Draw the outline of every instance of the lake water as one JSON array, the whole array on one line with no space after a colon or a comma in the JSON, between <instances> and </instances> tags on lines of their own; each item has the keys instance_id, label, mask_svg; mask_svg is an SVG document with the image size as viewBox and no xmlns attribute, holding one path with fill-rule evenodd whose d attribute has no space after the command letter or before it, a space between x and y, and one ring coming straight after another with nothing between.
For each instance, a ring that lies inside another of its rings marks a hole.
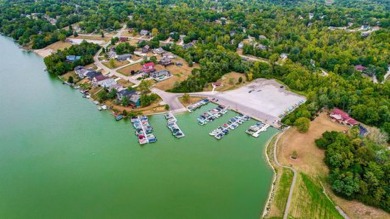
<instances>
[{"instance_id":1,"label":"lake water","mask_svg":"<svg viewBox=\"0 0 390 219\"><path fill-rule=\"evenodd\" d=\"M174 139L167 128L165 120L162 116L155 116L150 119L158 139L157 143L140 146L129 123L125 121L116 122L109 112L99 112L91 102L82 98L78 91L62 84L59 80L43 71L44 67L43 60L34 54L22 51L8 38L0 37L0 74L1 78L0 95L0 218L138 218L145 219L219 218L256 219L260 217L272 182L272 172L264 156L265 142L278 131L272 128L257 139L247 136L243 131L255 121L248 122L218 142L207 133L234 115L233 111L214 122L203 127L196 124L196 117L212 104L191 114L187 113L177 116L179 124L186 135L184 139Z\"/></svg>"}]
</instances>

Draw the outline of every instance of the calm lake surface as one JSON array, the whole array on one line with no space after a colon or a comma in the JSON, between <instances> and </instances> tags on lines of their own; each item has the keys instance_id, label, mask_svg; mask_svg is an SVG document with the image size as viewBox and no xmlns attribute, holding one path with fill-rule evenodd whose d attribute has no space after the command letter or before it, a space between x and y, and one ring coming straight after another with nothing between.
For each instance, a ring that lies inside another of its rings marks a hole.
<instances>
[{"instance_id":1,"label":"calm lake surface","mask_svg":"<svg viewBox=\"0 0 390 219\"><path fill-rule=\"evenodd\" d=\"M268 165L264 154L265 142L278 131L271 128L257 139L247 136L243 131L256 121L248 122L219 141L208 135L210 131L226 121L236 113L231 112L220 119L203 127L196 124L196 117L205 110L214 106L211 104L191 114L187 113L177 116L179 124L186 135L184 139L174 139L167 128L165 120L161 115L150 118L158 143L139 146L130 123L125 121L116 122L109 112L99 112L94 104L82 98L80 92L62 84L59 80L43 71L44 67L43 60L34 54L22 51L8 38L0 36L0 73L1 77L0 96L0 218L133 218L148 219L219 218L256 219L260 217L272 182L272 170Z\"/></svg>"}]
</instances>

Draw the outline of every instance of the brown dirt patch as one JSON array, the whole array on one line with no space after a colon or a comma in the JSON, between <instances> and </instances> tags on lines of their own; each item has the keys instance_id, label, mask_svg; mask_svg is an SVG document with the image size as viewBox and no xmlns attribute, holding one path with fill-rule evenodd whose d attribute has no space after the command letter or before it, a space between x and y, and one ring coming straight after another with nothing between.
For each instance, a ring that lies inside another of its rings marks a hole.
<instances>
[{"instance_id":1,"label":"brown dirt patch","mask_svg":"<svg viewBox=\"0 0 390 219\"><path fill-rule=\"evenodd\" d=\"M246 81L247 81L245 75L241 73L234 72L230 72L230 73L223 75L220 80L217 81L221 83L221 86L219 86L215 89L218 91L224 91L236 89L244 85L245 85ZM206 91L212 91L213 88L211 83L203 90ZM242 79L242 83L238 84L239 78L241 77Z\"/></svg>"},{"instance_id":2,"label":"brown dirt patch","mask_svg":"<svg viewBox=\"0 0 390 219\"><path fill-rule=\"evenodd\" d=\"M345 131L349 127L341 125L330 120L326 113L322 113L315 120L311 122L309 130L307 133L299 133L295 127L291 128L284 133L279 142L279 151L278 157L280 162L286 165L291 165L295 167L295 168L313 176L317 175L319 172L322 175L327 173L327 167L323 161L324 157L324 151L317 148L314 141L322 136L325 131ZM298 159L292 159L290 158L294 150L298 155Z\"/></svg>"},{"instance_id":3,"label":"brown dirt patch","mask_svg":"<svg viewBox=\"0 0 390 219\"><path fill-rule=\"evenodd\" d=\"M183 81L187 79L191 74L193 69L195 68L199 68L199 64L195 64L191 67L190 68L183 58L176 58L171 61L175 63L177 62L181 62L184 66L171 65L166 67L159 65L156 66L156 69L166 69L171 72L172 76L169 79L156 83L155 87L160 89L163 90L168 90L174 88L175 83L178 83Z\"/></svg>"},{"instance_id":4,"label":"brown dirt patch","mask_svg":"<svg viewBox=\"0 0 390 219\"><path fill-rule=\"evenodd\" d=\"M71 43L67 42L57 41L59 42L56 42L46 47L46 49L52 49L54 52L58 50L63 50L63 49L71 47L72 45Z\"/></svg>"},{"instance_id":5,"label":"brown dirt patch","mask_svg":"<svg viewBox=\"0 0 390 219\"><path fill-rule=\"evenodd\" d=\"M304 134L298 132L295 128L291 128L285 132L279 141L278 148L278 158L281 163L285 165L291 165L298 170L307 174L314 178L321 180L323 185L326 187L326 192L339 207L343 209L351 218L389 218L389 214L379 209L365 205L356 201L349 201L341 198L334 195L326 181L324 180L328 173L328 169L323 160L325 156L324 151L317 148L314 141L322 136L325 131L347 131L349 127L341 125L330 120L326 113L321 113L319 117L312 121L308 132ZM290 158L293 151L297 151L298 157L296 160ZM295 191L300 189L296 186Z\"/></svg>"},{"instance_id":6,"label":"brown dirt patch","mask_svg":"<svg viewBox=\"0 0 390 219\"><path fill-rule=\"evenodd\" d=\"M124 87L130 87L134 85L134 84L130 82L123 79L119 79L117 82L118 84Z\"/></svg>"},{"instance_id":7,"label":"brown dirt patch","mask_svg":"<svg viewBox=\"0 0 390 219\"><path fill-rule=\"evenodd\" d=\"M141 69L142 67L143 66L139 63L135 63L137 64L130 65L125 67L118 70L118 72L126 76L130 76L131 74L131 72L132 70L137 71Z\"/></svg>"}]
</instances>

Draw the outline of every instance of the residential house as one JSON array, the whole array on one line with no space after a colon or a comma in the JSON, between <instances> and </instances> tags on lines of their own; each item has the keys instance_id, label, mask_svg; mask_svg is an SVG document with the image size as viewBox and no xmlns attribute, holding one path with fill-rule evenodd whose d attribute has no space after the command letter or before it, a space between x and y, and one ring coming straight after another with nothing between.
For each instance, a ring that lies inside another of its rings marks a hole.
<instances>
[{"instance_id":1,"label":"residential house","mask_svg":"<svg viewBox=\"0 0 390 219\"><path fill-rule=\"evenodd\" d=\"M151 77L157 81L162 81L168 79L170 76L171 78L171 73L167 70L161 70L159 71L150 73L150 77Z\"/></svg>"},{"instance_id":2,"label":"residential house","mask_svg":"<svg viewBox=\"0 0 390 219\"><path fill-rule=\"evenodd\" d=\"M130 96L129 101L130 99L130 104L134 106L135 107L140 107L141 105L140 99L140 95L136 93L137 94L132 94L134 95Z\"/></svg>"},{"instance_id":3,"label":"residential house","mask_svg":"<svg viewBox=\"0 0 390 219\"><path fill-rule=\"evenodd\" d=\"M99 86L99 84L100 82L105 80L108 79L107 77L101 74L99 75L98 75L92 78L92 83L94 87Z\"/></svg>"},{"instance_id":4,"label":"residential house","mask_svg":"<svg viewBox=\"0 0 390 219\"><path fill-rule=\"evenodd\" d=\"M155 54L159 54L159 55L164 53L165 52L164 49L163 50L160 46L159 48L153 49L153 53Z\"/></svg>"},{"instance_id":5,"label":"residential house","mask_svg":"<svg viewBox=\"0 0 390 219\"><path fill-rule=\"evenodd\" d=\"M142 68L141 71L146 73L150 73L155 71L155 64L152 62L147 62L149 63L145 63Z\"/></svg>"},{"instance_id":6,"label":"residential house","mask_svg":"<svg viewBox=\"0 0 390 219\"><path fill-rule=\"evenodd\" d=\"M83 79L88 70L86 69L82 66L78 66L74 68L74 70L77 76L81 79Z\"/></svg>"},{"instance_id":7,"label":"residential house","mask_svg":"<svg viewBox=\"0 0 390 219\"><path fill-rule=\"evenodd\" d=\"M121 100L122 102L123 98L127 98L129 99L132 95L136 94L136 91L134 90L123 89L123 90L117 92L117 98L120 102Z\"/></svg>"},{"instance_id":8,"label":"residential house","mask_svg":"<svg viewBox=\"0 0 390 219\"><path fill-rule=\"evenodd\" d=\"M238 49L242 49L244 47L244 43L242 42L241 41L238 45Z\"/></svg>"},{"instance_id":9,"label":"residential house","mask_svg":"<svg viewBox=\"0 0 390 219\"><path fill-rule=\"evenodd\" d=\"M100 75L103 75L99 72L93 71L89 71L85 74L85 78L86 77L90 80L91 80L96 77Z\"/></svg>"},{"instance_id":10,"label":"residential house","mask_svg":"<svg viewBox=\"0 0 390 219\"><path fill-rule=\"evenodd\" d=\"M147 30L141 30L140 33L141 36L147 36L151 33Z\"/></svg>"},{"instance_id":11,"label":"residential house","mask_svg":"<svg viewBox=\"0 0 390 219\"><path fill-rule=\"evenodd\" d=\"M335 108L331 111L330 116L331 118L336 121L340 123L345 125L354 126L359 124L356 120L350 117L348 113L345 112L340 109L336 108Z\"/></svg>"},{"instance_id":12,"label":"residential house","mask_svg":"<svg viewBox=\"0 0 390 219\"><path fill-rule=\"evenodd\" d=\"M150 46L149 45L145 45L142 49L142 53L148 53L150 50Z\"/></svg>"},{"instance_id":13,"label":"residential house","mask_svg":"<svg viewBox=\"0 0 390 219\"><path fill-rule=\"evenodd\" d=\"M121 54L123 55L119 55L115 58L119 61L126 61L126 60L131 58L131 54Z\"/></svg>"},{"instance_id":14,"label":"residential house","mask_svg":"<svg viewBox=\"0 0 390 219\"><path fill-rule=\"evenodd\" d=\"M124 89L118 92L117 93L117 98L120 102L121 101L125 98L127 98L132 106L137 107L139 107L141 105L140 102L140 96L137 92L133 90Z\"/></svg>"},{"instance_id":15,"label":"residential house","mask_svg":"<svg viewBox=\"0 0 390 219\"><path fill-rule=\"evenodd\" d=\"M128 37L120 36L119 40L121 41L119 42L127 42L128 41Z\"/></svg>"},{"instance_id":16,"label":"residential house","mask_svg":"<svg viewBox=\"0 0 390 219\"><path fill-rule=\"evenodd\" d=\"M284 53L283 52L280 56L281 59L284 60L288 58L288 54Z\"/></svg>"},{"instance_id":17,"label":"residential house","mask_svg":"<svg viewBox=\"0 0 390 219\"><path fill-rule=\"evenodd\" d=\"M365 68L367 67L365 67L361 65L356 65L355 68L356 71L362 72L367 69Z\"/></svg>"},{"instance_id":18,"label":"residential house","mask_svg":"<svg viewBox=\"0 0 390 219\"><path fill-rule=\"evenodd\" d=\"M192 43L184 44L183 47L184 49L188 49L194 46L195 45L191 42Z\"/></svg>"},{"instance_id":19,"label":"residential house","mask_svg":"<svg viewBox=\"0 0 390 219\"><path fill-rule=\"evenodd\" d=\"M68 55L67 57L66 55L66 61L71 62L73 62L81 59L81 56L72 55Z\"/></svg>"},{"instance_id":20,"label":"residential house","mask_svg":"<svg viewBox=\"0 0 390 219\"><path fill-rule=\"evenodd\" d=\"M256 49L263 50L267 50L267 46L266 46L262 44L258 44L257 46L256 44Z\"/></svg>"},{"instance_id":21,"label":"residential house","mask_svg":"<svg viewBox=\"0 0 390 219\"><path fill-rule=\"evenodd\" d=\"M159 64L164 65L162 66L167 66L173 64L171 59L168 57L164 56L159 62Z\"/></svg>"},{"instance_id":22,"label":"residential house","mask_svg":"<svg viewBox=\"0 0 390 219\"><path fill-rule=\"evenodd\" d=\"M176 58L176 55L173 54L169 52L166 52L161 55L164 57L168 57L166 58L172 59Z\"/></svg>"},{"instance_id":23,"label":"residential house","mask_svg":"<svg viewBox=\"0 0 390 219\"><path fill-rule=\"evenodd\" d=\"M104 87L105 88L109 88L118 83L112 78L107 78L104 80L100 80L102 81L97 82L98 86Z\"/></svg>"}]
</instances>

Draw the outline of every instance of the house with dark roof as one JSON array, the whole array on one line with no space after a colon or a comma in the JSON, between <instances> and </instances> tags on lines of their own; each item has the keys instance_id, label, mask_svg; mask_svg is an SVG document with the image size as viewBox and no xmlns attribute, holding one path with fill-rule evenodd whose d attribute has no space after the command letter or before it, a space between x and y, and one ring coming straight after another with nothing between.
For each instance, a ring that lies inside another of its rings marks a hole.
<instances>
[{"instance_id":1,"label":"house with dark roof","mask_svg":"<svg viewBox=\"0 0 390 219\"><path fill-rule=\"evenodd\" d=\"M66 61L71 62L73 62L81 59L81 56L72 55L68 55L67 57L66 55Z\"/></svg>"},{"instance_id":2,"label":"house with dark roof","mask_svg":"<svg viewBox=\"0 0 390 219\"><path fill-rule=\"evenodd\" d=\"M155 54L159 54L159 55L165 52L164 49L163 50L160 46L159 48L153 49L153 53Z\"/></svg>"},{"instance_id":3,"label":"house with dark roof","mask_svg":"<svg viewBox=\"0 0 390 219\"><path fill-rule=\"evenodd\" d=\"M99 72L97 72L93 70L89 71L85 74L85 75L88 79L92 81L92 79L99 75L103 75Z\"/></svg>"},{"instance_id":4,"label":"house with dark roof","mask_svg":"<svg viewBox=\"0 0 390 219\"><path fill-rule=\"evenodd\" d=\"M194 45L191 41L190 43L184 44L183 47L184 49L188 49L194 46Z\"/></svg>"},{"instance_id":5,"label":"house with dark roof","mask_svg":"<svg viewBox=\"0 0 390 219\"><path fill-rule=\"evenodd\" d=\"M349 116L349 114L340 109L336 108L335 108L331 111L330 116L333 120L338 122L338 123L350 126L354 126L359 124L356 120Z\"/></svg>"},{"instance_id":6,"label":"house with dark roof","mask_svg":"<svg viewBox=\"0 0 390 219\"><path fill-rule=\"evenodd\" d=\"M142 53L148 53L150 50L150 46L149 45L145 45L142 49Z\"/></svg>"},{"instance_id":7,"label":"house with dark roof","mask_svg":"<svg viewBox=\"0 0 390 219\"><path fill-rule=\"evenodd\" d=\"M117 55L116 59L119 61L126 61L126 60L131 58L131 54L124 54L120 55Z\"/></svg>"},{"instance_id":8,"label":"house with dark roof","mask_svg":"<svg viewBox=\"0 0 390 219\"><path fill-rule=\"evenodd\" d=\"M93 86L98 86L99 84L99 82L103 81L109 78L101 74L99 75L98 75L92 78L92 82Z\"/></svg>"},{"instance_id":9,"label":"house with dark roof","mask_svg":"<svg viewBox=\"0 0 390 219\"><path fill-rule=\"evenodd\" d=\"M159 71L153 72L149 74L154 80L158 81L162 81L167 79L171 77L172 76L171 73L167 70L161 70Z\"/></svg>"},{"instance_id":10,"label":"house with dark roof","mask_svg":"<svg viewBox=\"0 0 390 219\"><path fill-rule=\"evenodd\" d=\"M149 63L145 63L142 68L141 71L146 73L150 73L155 71L155 64L152 62L147 62Z\"/></svg>"},{"instance_id":11,"label":"house with dark roof","mask_svg":"<svg viewBox=\"0 0 390 219\"><path fill-rule=\"evenodd\" d=\"M164 56L159 62L159 64L160 64L166 67L167 66L173 64L171 59L168 57Z\"/></svg>"},{"instance_id":12,"label":"house with dark roof","mask_svg":"<svg viewBox=\"0 0 390 219\"><path fill-rule=\"evenodd\" d=\"M122 101L125 97L126 98L129 100L130 104L134 106L135 107L139 107L140 105L140 95L134 90L133 90L124 89L118 92L117 93L117 97L118 101Z\"/></svg>"}]
</instances>

